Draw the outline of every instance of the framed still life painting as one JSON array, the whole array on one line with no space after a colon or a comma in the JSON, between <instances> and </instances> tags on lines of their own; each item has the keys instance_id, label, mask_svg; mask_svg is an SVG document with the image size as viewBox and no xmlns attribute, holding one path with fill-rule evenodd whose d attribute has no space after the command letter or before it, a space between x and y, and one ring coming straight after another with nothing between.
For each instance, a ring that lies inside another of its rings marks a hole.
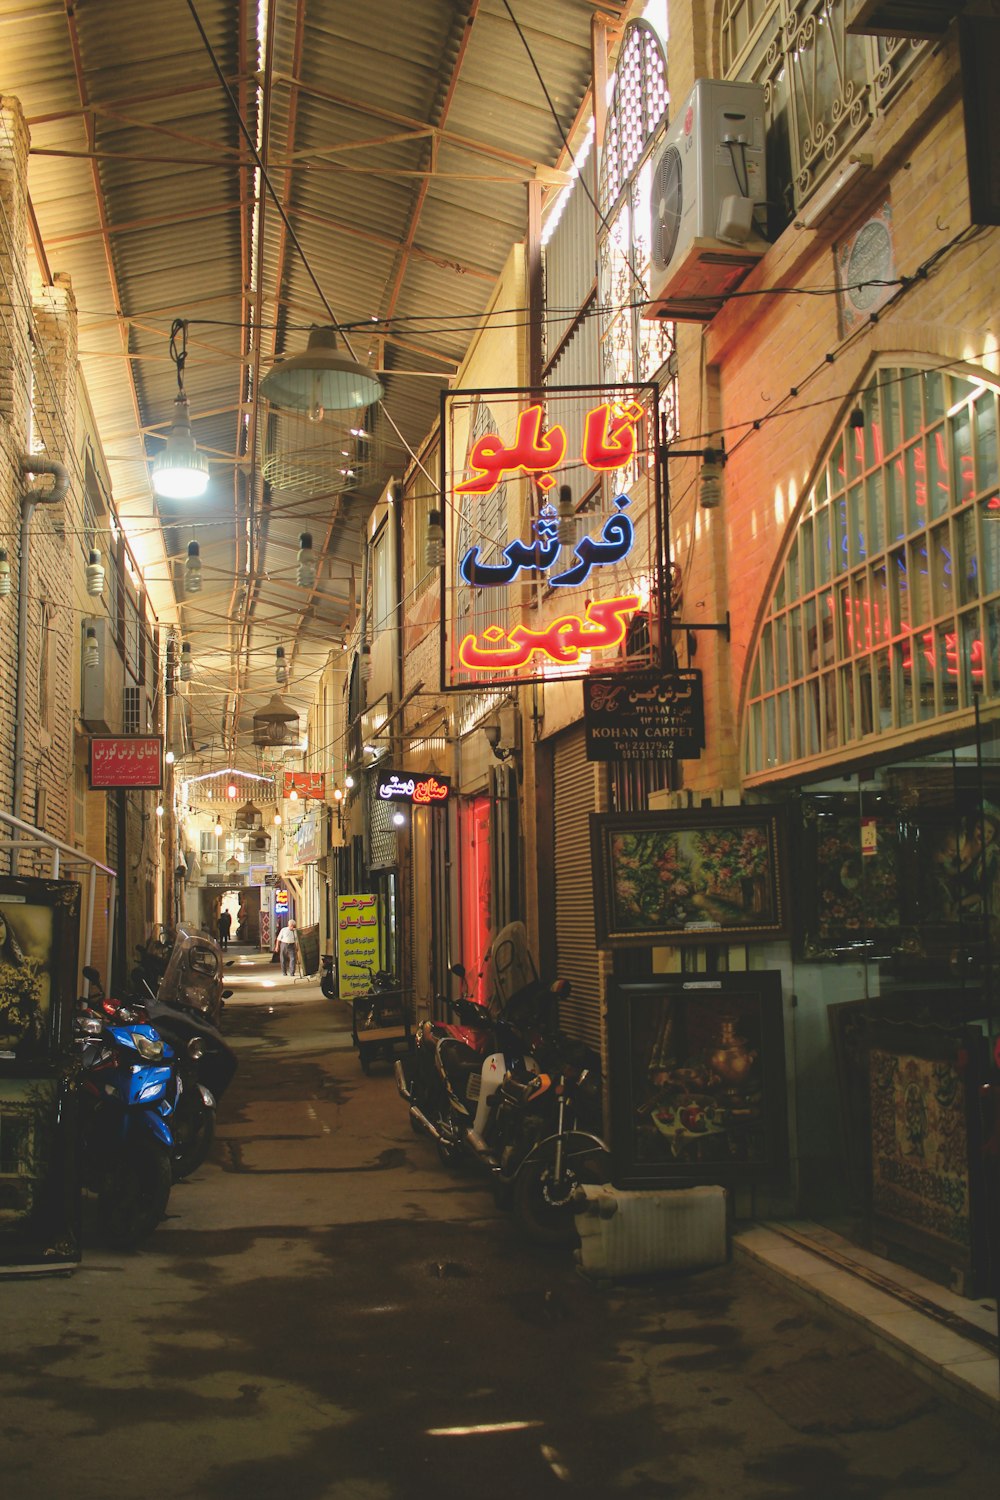
<instances>
[{"instance_id":1,"label":"framed still life painting","mask_svg":"<svg viewBox=\"0 0 1000 1500\"><path fill-rule=\"evenodd\" d=\"M785 936L788 931L784 810L774 805L626 814L590 814L597 947L605 949L695 943L762 941Z\"/></svg>"},{"instance_id":2,"label":"framed still life painting","mask_svg":"<svg viewBox=\"0 0 1000 1500\"><path fill-rule=\"evenodd\" d=\"M613 1165L615 1184L621 1187L654 1187L697 1183L739 1185L747 1181L784 1179L788 1164L784 1037L780 974L773 971L749 971L712 977L677 974L647 981L611 982L608 996Z\"/></svg>"}]
</instances>

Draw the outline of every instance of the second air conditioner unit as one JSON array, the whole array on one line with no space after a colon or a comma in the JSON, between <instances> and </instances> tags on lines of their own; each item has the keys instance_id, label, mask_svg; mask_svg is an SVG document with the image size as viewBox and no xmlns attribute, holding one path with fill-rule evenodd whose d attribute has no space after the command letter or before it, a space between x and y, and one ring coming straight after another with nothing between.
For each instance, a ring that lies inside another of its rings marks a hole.
<instances>
[{"instance_id":1,"label":"second air conditioner unit","mask_svg":"<svg viewBox=\"0 0 1000 1500\"><path fill-rule=\"evenodd\" d=\"M651 192L651 262L649 299L643 310L647 318L708 322L768 248L757 226L764 221L766 193L764 91L761 85L701 78L675 116L654 159Z\"/></svg>"}]
</instances>

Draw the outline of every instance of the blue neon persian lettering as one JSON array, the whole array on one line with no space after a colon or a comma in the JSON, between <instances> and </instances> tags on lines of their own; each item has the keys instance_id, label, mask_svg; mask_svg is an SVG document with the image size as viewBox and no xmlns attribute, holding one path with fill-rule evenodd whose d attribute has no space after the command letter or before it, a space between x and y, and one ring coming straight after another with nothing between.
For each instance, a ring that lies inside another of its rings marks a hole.
<instances>
[{"instance_id":1,"label":"blue neon persian lettering","mask_svg":"<svg viewBox=\"0 0 1000 1500\"><path fill-rule=\"evenodd\" d=\"M557 538L558 518L553 508L546 504L534 524L535 539L530 544L515 538L503 548L504 564L481 563L479 546L472 546L462 558L459 569L460 577L471 586L498 586L511 583L522 569L544 571L553 565L561 549ZM578 560L574 566L550 577L551 586L577 586L585 580L594 566L611 564L622 560L630 551L634 541L634 529L629 518L622 513L630 501L626 494L615 497L614 504L619 510L605 521L598 541L586 535L575 545L574 554Z\"/></svg>"}]
</instances>

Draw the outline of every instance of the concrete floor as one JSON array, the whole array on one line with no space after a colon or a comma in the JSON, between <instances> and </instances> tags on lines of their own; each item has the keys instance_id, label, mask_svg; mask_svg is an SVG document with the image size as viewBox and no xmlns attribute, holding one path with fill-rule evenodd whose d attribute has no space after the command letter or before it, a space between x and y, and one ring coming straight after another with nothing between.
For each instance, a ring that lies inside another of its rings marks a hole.
<instances>
[{"instance_id":1,"label":"concrete floor","mask_svg":"<svg viewBox=\"0 0 1000 1500\"><path fill-rule=\"evenodd\" d=\"M212 1160L172 1195L168 1217L141 1252L125 1255L100 1248L89 1225L82 1265L70 1276L0 1281L0 1494L7 1500L104 1500L109 1493L202 1500L529 1500L550 1495L802 1497L978 1497L995 1493L1000 1444L996 1431L739 1256L713 1270L598 1287L577 1274L570 1253L526 1247L477 1174L446 1172L429 1142L413 1136L387 1066L363 1076L351 1043L347 1006L324 1000L312 981L281 982L276 970L232 951L234 992L223 1024L240 1057L240 1070L222 1105Z\"/></svg>"}]
</instances>

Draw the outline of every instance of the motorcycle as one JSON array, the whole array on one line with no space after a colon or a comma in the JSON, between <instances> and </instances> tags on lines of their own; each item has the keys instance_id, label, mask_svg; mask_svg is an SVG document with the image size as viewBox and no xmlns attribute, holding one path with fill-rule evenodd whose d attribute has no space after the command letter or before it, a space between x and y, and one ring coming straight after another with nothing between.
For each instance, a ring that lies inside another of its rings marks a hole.
<instances>
[{"instance_id":1,"label":"motorcycle","mask_svg":"<svg viewBox=\"0 0 1000 1500\"><path fill-rule=\"evenodd\" d=\"M338 990L337 981L334 969L334 959L332 954L324 954L321 959L322 967L320 986L322 994L329 999L337 998Z\"/></svg>"},{"instance_id":2,"label":"motorcycle","mask_svg":"<svg viewBox=\"0 0 1000 1500\"><path fill-rule=\"evenodd\" d=\"M575 1236L574 1215L578 1191L584 1182L599 1183L608 1179L611 1153L600 1135L588 1127L588 1115L599 1114L599 1090L588 1067L538 1074L523 1079L509 1074L500 1087L487 1139L491 1149L495 1197L499 1206L512 1207L524 1233L535 1242L557 1245L573 1243Z\"/></svg>"},{"instance_id":3,"label":"motorcycle","mask_svg":"<svg viewBox=\"0 0 1000 1500\"><path fill-rule=\"evenodd\" d=\"M190 1012L216 1026L220 1023L226 997L223 990L224 969L233 961L225 961L217 941L202 933L180 926L175 931L173 946L158 978L153 973L144 975L152 991L165 1002Z\"/></svg>"},{"instance_id":4,"label":"motorcycle","mask_svg":"<svg viewBox=\"0 0 1000 1500\"><path fill-rule=\"evenodd\" d=\"M433 1040L432 1112L411 1110L411 1121L433 1138L444 1165L456 1165L465 1155L478 1159L495 1171L496 1167L491 1148L491 1115L499 1088L510 1072L524 1073L538 1071L533 1055L543 1038L548 1010L565 983L561 980L546 988L536 978L505 1000L501 989L493 998L502 1005L496 1012L477 1005L478 1030L473 1045L454 1028ZM482 1012L485 1008L490 1020L484 1029Z\"/></svg>"},{"instance_id":5,"label":"motorcycle","mask_svg":"<svg viewBox=\"0 0 1000 1500\"><path fill-rule=\"evenodd\" d=\"M171 1160L174 1148L172 1121L177 1094L177 1078L173 1052L147 1022L116 1000L103 998L98 971L85 967L84 976L97 993L80 1001L74 1027L78 1051L77 1085L80 1102L83 1182L95 1194L105 1239L116 1248L134 1248L151 1234L165 1215L172 1181Z\"/></svg>"},{"instance_id":6,"label":"motorcycle","mask_svg":"<svg viewBox=\"0 0 1000 1500\"><path fill-rule=\"evenodd\" d=\"M172 1168L174 1182L189 1177L207 1158L214 1142L218 1102L231 1082L238 1066L236 1055L216 1026L190 1009L170 1003L158 993L153 992L137 970L132 977L140 992L136 1003L159 1034L174 1050L179 1080L179 1095L175 1111ZM227 998L232 991L223 990L222 995Z\"/></svg>"},{"instance_id":7,"label":"motorcycle","mask_svg":"<svg viewBox=\"0 0 1000 1500\"><path fill-rule=\"evenodd\" d=\"M488 1006L472 999L467 987L467 972L462 964L456 962L449 971L461 981L462 992L457 998L437 996L438 1008L445 1010L456 1019L450 1021L424 1020L417 1029L414 1049L407 1057L397 1059L394 1067L397 1090L408 1106L411 1128L416 1133L426 1133L435 1138L441 1135L440 1126L450 1109L447 1091L438 1074L436 1052L439 1041L451 1039L481 1055L486 1052L493 1033L493 1018Z\"/></svg>"}]
</instances>

